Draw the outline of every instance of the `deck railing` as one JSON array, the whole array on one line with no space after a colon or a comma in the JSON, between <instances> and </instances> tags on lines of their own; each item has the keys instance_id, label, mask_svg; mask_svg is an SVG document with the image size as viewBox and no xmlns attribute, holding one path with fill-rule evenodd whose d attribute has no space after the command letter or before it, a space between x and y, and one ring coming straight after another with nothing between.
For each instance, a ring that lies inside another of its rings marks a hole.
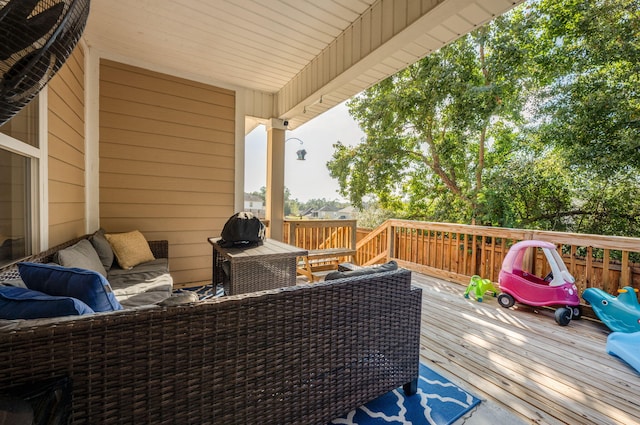
<instances>
[{"instance_id":1,"label":"deck railing","mask_svg":"<svg viewBox=\"0 0 640 425\"><path fill-rule=\"evenodd\" d=\"M340 263L347 262L352 262L356 250L356 220L331 220L315 219L313 220L287 220L284 224L284 242L307 250L308 254L299 258L297 273L306 277L310 281L318 280L331 271L338 269Z\"/></svg>"},{"instance_id":2,"label":"deck railing","mask_svg":"<svg viewBox=\"0 0 640 425\"><path fill-rule=\"evenodd\" d=\"M472 275L476 274L496 282L505 256L510 246L519 241L533 239L555 243L567 267L576 280L580 293L588 287L598 287L616 296L617 289L627 286L640 287L640 239L636 238L527 230L401 220L391 219L358 241L356 263L364 265L396 260L402 266L427 274L455 281L467 285ZM537 261L534 257L531 261L532 272L542 276L546 273L544 261Z\"/></svg>"},{"instance_id":3,"label":"deck railing","mask_svg":"<svg viewBox=\"0 0 640 425\"><path fill-rule=\"evenodd\" d=\"M358 229L355 262L360 265L368 265L394 260L404 267L426 274L467 285L471 276L478 275L496 282L505 256L511 245L522 240L544 240L555 244L569 271L575 278L580 292L589 287L599 288L617 296L617 290L625 286L640 288L640 238L542 231L390 219L377 228L369 231ZM352 245L356 237L354 220L286 220L285 225L285 241L309 250L339 248ZM530 272L543 277L548 271L542 252L529 260Z\"/></svg>"},{"instance_id":4,"label":"deck railing","mask_svg":"<svg viewBox=\"0 0 640 425\"><path fill-rule=\"evenodd\" d=\"M284 242L294 245L307 250L315 250L337 248L348 248L352 250L356 247L356 220L332 220L314 219L312 220L285 220L284 225Z\"/></svg>"}]
</instances>

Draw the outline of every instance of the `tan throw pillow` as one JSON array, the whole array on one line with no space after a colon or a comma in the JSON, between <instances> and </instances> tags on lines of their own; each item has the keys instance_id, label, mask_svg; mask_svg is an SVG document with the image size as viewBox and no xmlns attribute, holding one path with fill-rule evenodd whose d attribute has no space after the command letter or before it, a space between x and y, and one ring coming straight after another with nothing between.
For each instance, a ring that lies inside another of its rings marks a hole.
<instances>
[{"instance_id":1,"label":"tan throw pillow","mask_svg":"<svg viewBox=\"0 0 640 425\"><path fill-rule=\"evenodd\" d=\"M139 264L150 261L155 259L145 238L138 230L132 232L113 234L105 234L105 236L111 246L120 267L124 269L129 269Z\"/></svg>"}]
</instances>

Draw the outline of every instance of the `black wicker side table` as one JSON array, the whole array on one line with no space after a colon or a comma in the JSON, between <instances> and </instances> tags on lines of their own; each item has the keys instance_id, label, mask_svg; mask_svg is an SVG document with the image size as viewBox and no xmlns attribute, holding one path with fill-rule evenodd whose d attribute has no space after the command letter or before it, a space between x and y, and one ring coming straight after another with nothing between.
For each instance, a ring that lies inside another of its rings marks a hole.
<instances>
[{"instance_id":1,"label":"black wicker side table","mask_svg":"<svg viewBox=\"0 0 640 425\"><path fill-rule=\"evenodd\" d=\"M212 278L214 286L223 282L225 295L233 295L296 285L296 269L297 257L307 255L308 251L294 246L270 239L266 239L263 244L249 247L222 248L217 242L220 238L208 238L209 243L213 246Z\"/></svg>"}]
</instances>

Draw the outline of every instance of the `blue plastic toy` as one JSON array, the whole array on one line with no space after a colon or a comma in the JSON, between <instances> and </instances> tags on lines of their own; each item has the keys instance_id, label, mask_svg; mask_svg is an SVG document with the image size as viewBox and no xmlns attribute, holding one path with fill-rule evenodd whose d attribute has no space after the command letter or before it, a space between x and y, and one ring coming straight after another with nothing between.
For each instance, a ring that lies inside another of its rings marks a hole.
<instances>
[{"instance_id":1,"label":"blue plastic toy","mask_svg":"<svg viewBox=\"0 0 640 425\"><path fill-rule=\"evenodd\" d=\"M627 286L622 289L618 289L619 295L615 297L600 289L594 288L587 288L582 295L583 299L589 303L600 320L614 332L632 333L636 332L640 332L640 306L636 295L637 289Z\"/></svg>"},{"instance_id":2,"label":"blue plastic toy","mask_svg":"<svg viewBox=\"0 0 640 425\"><path fill-rule=\"evenodd\" d=\"M618 357L630 365L640 374L640 332L629 333L613 332L607 338L606 350L609 354Z\"/></svg>"},{"instance_id":3,"label":"blue plastic toy","mask_svg":"<svg viewBox=\"0 0 640 425\"><path fill-rule=\"evenodd\" d=\"M491 292L492 296L496 298L498 290L489 279L483 279L477 275L473 275L467 288L464 294L464 298L469 298L469 292L475 293L476 301L482 302L483 296L486 292Z\"/></svg>"}]
</instances>

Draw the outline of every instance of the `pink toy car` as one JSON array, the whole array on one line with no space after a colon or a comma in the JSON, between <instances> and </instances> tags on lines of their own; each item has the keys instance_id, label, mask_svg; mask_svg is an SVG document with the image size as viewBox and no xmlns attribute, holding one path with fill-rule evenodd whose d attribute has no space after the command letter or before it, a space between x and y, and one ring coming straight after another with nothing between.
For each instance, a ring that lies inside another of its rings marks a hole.
<instances>
[{"instance_id":1,"label":"pink toy car","mask_svg":"<svg viewBox=\"0 0 640 425\"><path fill-rule=\"evenodd\" d=\"M517 242L510 249L503 262L499 277L499 286L501 292L498 297L499 304L506 308L513 306L516 301L525 304L535 306L559 306L555 313L555 320L560 326L567 326L572 319L579 319L582 314L579 296L574 277L568 271L554 244L548 242L532 240ZM523 264L528 248L542 250L549 264L551 271L546 277L542 278L523 270Z\"/></svg>"}]
</instances>

